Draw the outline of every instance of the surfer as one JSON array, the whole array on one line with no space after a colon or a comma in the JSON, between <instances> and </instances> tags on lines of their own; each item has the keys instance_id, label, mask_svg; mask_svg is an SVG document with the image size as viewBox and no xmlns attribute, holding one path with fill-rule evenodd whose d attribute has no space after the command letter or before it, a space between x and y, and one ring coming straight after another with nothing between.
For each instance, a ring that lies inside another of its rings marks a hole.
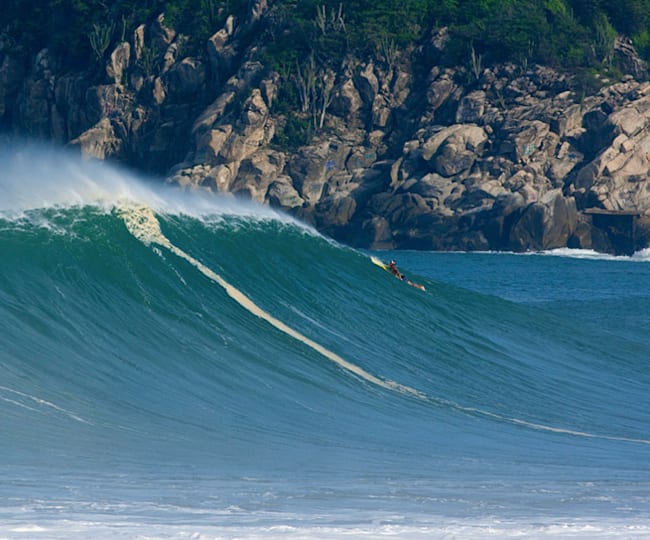
<instances>
[{"instance_id":1,"label":"surfer","mask_svg":"<svg viewBox=\"0 0 650 540\"><path fill-rule=\"evenodd\" d=\"M424 286L413 282L407 279L405 275L401 273L396 264L395 260L392 260L387 264L383 262L376 257L371 255L371 261L376 265L380 267L384 270L391 273L395 277L408 284L409 285L421 290L424 291L426 290Z\"/></svg>"},{"instance_id":2,"label":"surfer","mask_svg":"<svg viewBox=\"0 0 650 540\"><path fill-rule=\"evenodd\" d=\"M389 264L389 269L392 274L396 277L402 280L406 279L404 275L400 272L396 265L396 264L395 260L391 260Z\"/></svg>"}]
</instances>

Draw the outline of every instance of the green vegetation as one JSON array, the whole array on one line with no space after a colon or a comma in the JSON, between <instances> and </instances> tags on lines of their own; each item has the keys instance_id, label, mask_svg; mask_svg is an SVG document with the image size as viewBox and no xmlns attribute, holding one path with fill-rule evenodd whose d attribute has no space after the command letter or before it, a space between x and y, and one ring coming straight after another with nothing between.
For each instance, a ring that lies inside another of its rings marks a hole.
<instances>
[{"instance_id":1,"label":"green vegetation","mask_svg":"<svg viewBox=\"0 0 650 540\"><path fill-rule=\"evenodd\" d=\"M239 24L237 38L240 48L255 45L257 58L269 69L279 72L279 88L273 111L281 118L274 141L281 146L299 145L308 141L314 133L324 128L336 80L350 58L364 59L370 56L392 68L398 61L401 52L424 45L432 30L447 27L449 40L440 61L448 65L464 65L468 83L478 80L484 68L501 61L516 62L524 71L531 63L539 63L575 73L578 90L584 95L591 94L601 83L603 73L614 78L620 73L613 54L616 35L622 34L630 38L641 56L650 60L650 0L400 0L268 0L268 8L262 19L255 24ZM40 49L47 47L54 53L64 70L91 70L92 76L102 77L105 58L119 41L132 38L136 26L150 23L163 13L165 24L188 37L183 43L183 54L205 55L207 39L223 26L228 16L233 15L240 23L244 21L253 2L246 0L5 0L0 15L0 60L3 52L11 52L29 62ZM147 40L139 63L147 75L155 75L162 64L162 51L157 41Z\"/></svg>"},{"instance_id":2,"label":"green vegetation","mask_svg":"<svg viewBox=\"0 0 650 540\"><path fill-rule=\"evenodd\" d=\"M345 56L375 54L389 62L396 51L421 40L433 26L449 26L451 39L447 62L468 63L471 52L486 65L496 61L539 62L567 69L601 68L611 63L614 38L617 33L628 35L643 57L650 58L650 0L401 0L277 0L269 3L270 17L252 31L251 42L260 37L266 44L265 60L275 67L295 67L296 61L314 54L318 65L337 68ZM57 52L65 64L79 66L102 54L106 40L112 45L130 35L134 28L164 12L167 24L190 37L190 44L195 52L203 51L205 40L222 25L228 15L244 18L249 4L247 0L56 0L6 0L0 13L0 29L5 29L15 46L30 54L46 46Z\"/></svg>"},{"instance_id":3,"label":"green vegetation","mask_svg":"<svg viewBox=\"0 0 650 540\"><path fill-rule=\"evenodd\" d=\"M54 51L68 68L86 68L89 61L94 61L118 42L131 38L133 30L141 24L150 22L164 12L166 24L188 36L195 52L204 50L205 40L221 26L228 15L243 15L248 4L247 0L178 0L170 2L158 0L5 0L0 15L0 32L6 32L13 51L30 56L46 46Z\"/></svg>"},{"instance_id":4,"label":"green vegetation","mask_svg":"<svg viewBox=\"0 0 650 540\"><path fill-rule=\"evenodd\" d=\"M537 62L561 68L598 68L611 62L614 39L617 33L628 35L643 56L650 57L650 0L404 0L397 2L390 0L287 0L277 4L267 37L268 59L279 64L289 64L314 52L321 63L336 64L344 54L390 56L386 52L418 43L432 27L449 26L451 39L447 62L465 64L470 57L470 50L487 65L493 62L508 60L522 63Z\"/></svg>"},{"instance_id":5,"label":"green vegetation","mask_svg":"<svg viewBox=\"0 0 650 540\"><path fill-rule=\"evenodd\" d=\"M107 38L109 46L116 43L127 30L133 30L137 25L150 19L153 13L163 11L165 2L157 0L117 0L113 2L102 0L8 0L3 3L3 8L0 12L0 31L6 31L14 52L30 55L47 46L58 55L64 65L71 67L86 67L103 47Z\"/></svg>"},{"instance_id":6,"label":"green vegetation","mask_svg":"<svg viewBox=\"0 0 650 540\"><path fill-rule=\"evenodd\" d=\"M228 16L235 16L238 46L243 50L252 45L258 60L279 74L279 87L272 111L279 117L274 143L285 148L307 143L313 134L326 127L327 111L332 102L336 79L352 59L374 58L386 68L394 67L404 51L412 51L411 58L417 59L417 50L425 50L432 31L446 27L448 39L440 62L450 66L464 66L467 83L479 80L484 69L497 62L512 61L525 70L534 62L575 73L576 89L584 96L596 91L605 75L613 79L621 74L613 51L617 35L627 35L643 59L650 60L650 0L399 0L269 0L265 15L254 24L246 20L253 2L249 0L5 0L0 15L0 61L7 51L29 62L39 50L47 46L65 71L87 71L91 77L103 77L105 59L119 41L132 40L134 30L164 14L164 24L184 35L183 55L206 55L206 40L223 26ZM146 76L158 74L164 52L159 41L146 38L139 63Z\"/></svg>"}]
</instances>

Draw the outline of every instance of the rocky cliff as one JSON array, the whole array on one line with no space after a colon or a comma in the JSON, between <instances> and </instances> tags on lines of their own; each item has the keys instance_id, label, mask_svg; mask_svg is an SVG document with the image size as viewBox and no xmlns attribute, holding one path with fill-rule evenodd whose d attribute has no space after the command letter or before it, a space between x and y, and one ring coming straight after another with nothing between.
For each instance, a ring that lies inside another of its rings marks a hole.
<instances>
[{"instance_id":1,"label":"rocky cliff","mask_svg":"<svg viewBox=\"0 0 650 540\"><path fill-rule=\"evenodd\" d=\"M259 62L259 46L245 31L251 20L239 24L232 17L208 40L206 53L196 57L183 55L185 37L166 27L162 16L111 50L100 72L65 73L45 48L27 65L7 52L0 54L0 126L6 131L77 147L84 155L121 161L184 186L199 186L272 205L308 222L331 237L357 247L468 250L536 250L570 246L625 253L647 245L650 216L650 88L644 67L624 40L618 40L616 50L630 73L617 81L603 81L602 89L591 95L577 89L576 78L541 66L516 65L445 67L445 31L438 30L419 48L366 59L347 58L338 73L321 72L321 106L313 135L301 145L286 144L290 117L276 105L284 77ZM622 244L615 217L631 216L634 223ZM252 18L264 17L265 2L253 2ZM593 220L594 209L599 216L611 216L613 221Z\"/></svg>"}]
</instances>

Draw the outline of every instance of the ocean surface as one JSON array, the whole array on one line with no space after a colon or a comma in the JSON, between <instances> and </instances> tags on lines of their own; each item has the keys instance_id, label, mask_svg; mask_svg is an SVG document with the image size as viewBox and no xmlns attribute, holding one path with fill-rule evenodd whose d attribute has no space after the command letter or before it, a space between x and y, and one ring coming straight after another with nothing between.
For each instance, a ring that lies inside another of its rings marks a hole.
<instances>
[{"instance_id":1,"label":"ocean surface","mask_svg":"<svg viewBox=\"0 0 650 540\"><path fill-rule=\"evenodd\" d=\"M11 147L0 152L0 539L401 539L480 539L489 538L650 539L650 252L623 259L569 250L523 255L488 253L361 252L338 244L269 209L207 194L184 192L103 163L81 161L57 150ZM370 263L369 255L395 259L408 278L426 286L425 292L412 288Z\"/></svg>"}]
</instances>

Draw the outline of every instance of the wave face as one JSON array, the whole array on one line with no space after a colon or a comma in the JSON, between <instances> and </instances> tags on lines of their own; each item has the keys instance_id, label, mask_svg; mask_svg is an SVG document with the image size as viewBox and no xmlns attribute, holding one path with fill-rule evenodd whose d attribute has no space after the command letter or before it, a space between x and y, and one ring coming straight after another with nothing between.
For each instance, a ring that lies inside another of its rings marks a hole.
<instances>
[{"instance_id":1,"label":"wave face","mask_svg":"<svg viewBox=\"0 0 650 540\"><path fill-rule=\"evenodd\" d=\"M5 481L0 489L2 538L189 538L330 538L395 534L402 538L481 537L489 533L529 537L640 538L650 533L650 340L646 334L650 300L643 288L650 273L644 262L484 254L391 254L410 277L427 285L426 293L406 286L371 264L367 255L333 243L305 227L262 208L153 186L124 172L44 150L13 151L0 157L6 175L0 181L0 370L0 471Z\"/></svg>"}]
</instances>

